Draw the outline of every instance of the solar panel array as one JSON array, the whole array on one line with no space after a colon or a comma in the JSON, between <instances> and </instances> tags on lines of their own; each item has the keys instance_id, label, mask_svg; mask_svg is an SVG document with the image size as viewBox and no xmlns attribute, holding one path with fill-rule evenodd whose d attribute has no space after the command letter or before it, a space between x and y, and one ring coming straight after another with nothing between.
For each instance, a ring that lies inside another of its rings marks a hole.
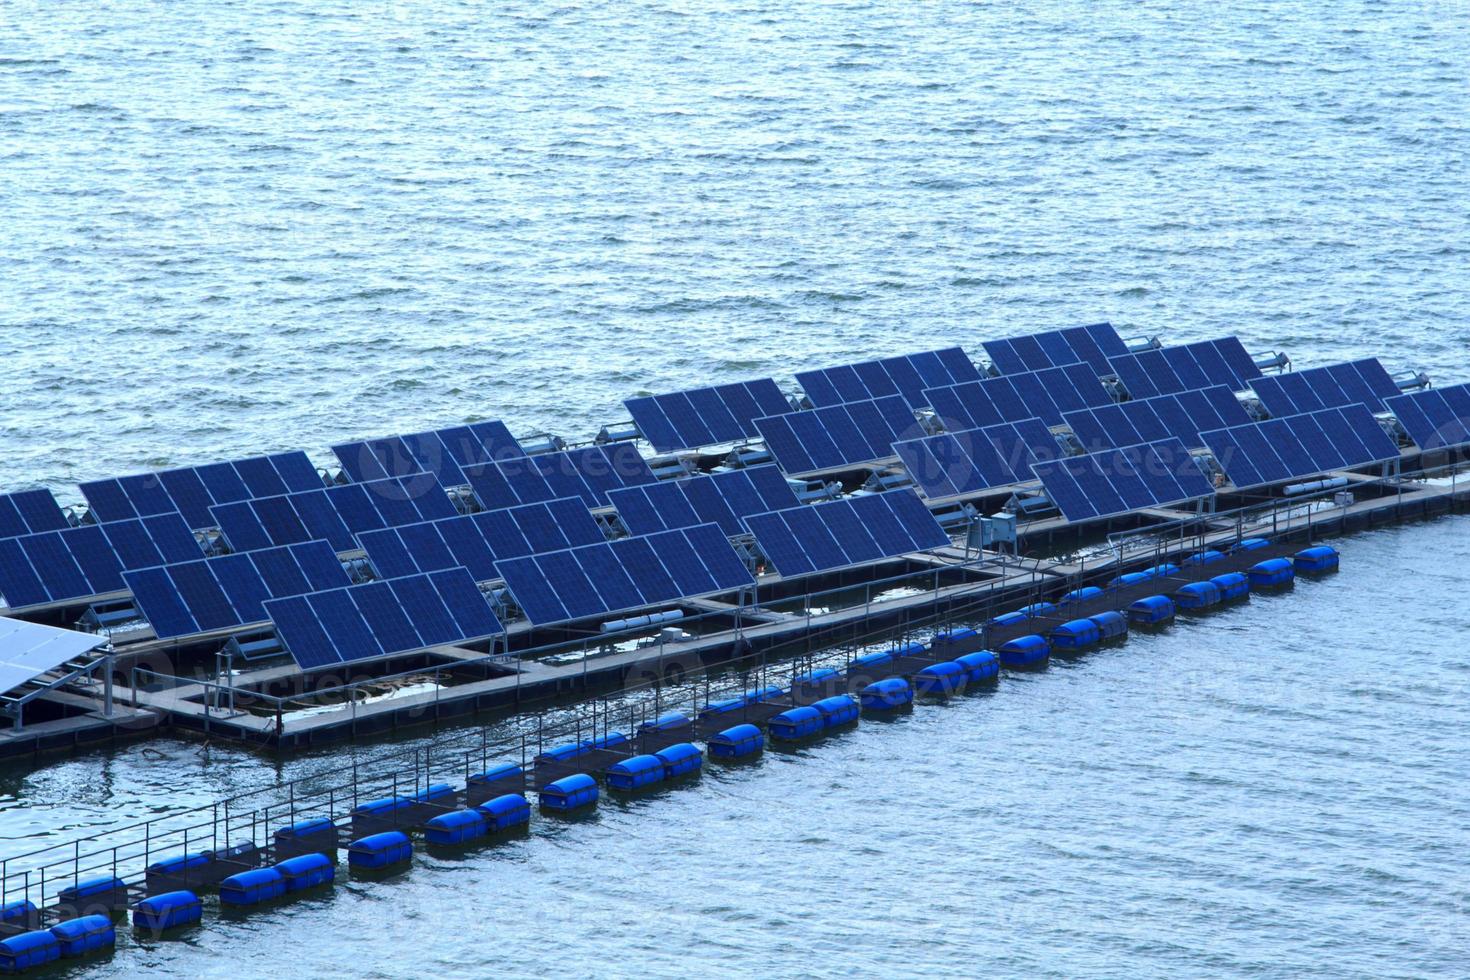
<instances>
[{"instance_id":1,"label":"solar panel array","mask_svg":"<svg viewBox=\"0 0 1470 980\"><path fill-rule=\"evenodd\" d=\"M568 497L579 497L587 507L600 507L609 505L608 492L621 488L651 483L657 479L632 443L615 443L528 457L466 468L465 476L484 510L493 510Z\"/></svg>"},{"instance_id":2,"label":"solar panel array","mask_svg":"<svg viewBox=\"0 0 1470 980\"><path fill-rule=\"evenodd\" d=\"M301 667L307 670L413 652L435 646L472 642L504 633L502 626L467 570L453 569L425 575L417 575L268 601L264 604L283 645Z\"/></svg>"},{"instance_id":3,"label":"solar panel array","mask_svg":"<svg viewBox=\"0 0 1470 980\"><path fill-rule=\"evenodd\" d=\"M4 617L0 617L0 693L5 693L83 654L87 653L106 642L104 637Z\"/></svg>"},{"instance_id":4,"label":"solar panel array","mask_svg":"<svg viewBox=\"0 0 1470 980\"><path fill-rule=\"evenodd\" d=\"M756 425L771 455L784 471L793 475L841 468L894 457L893 443L922 433L908 402L897 395L873 400L853 402L756 420Z\"/></svg>"},{"instance_id":5,"label":"solar panel array","mask_svg":"<svg viewBox=\"0 0 1470 980\"><path fill-rule=\"evenodd\" d=\"M464 566L477 581L486 581L500 577L495 564L499 560L606 541L601 527L578 497L558 500L365 533L359 539L379 578L391 578Z\"/></svg>"},{"instance_id":6,"label":"solar panel array","mask_svg":"<svg viewBox=\"0 0 1470 980\"><path fill-rule=\"evenodd\" d=\"M500 561L497 566L516 603L534 625L545 625L593 617L754 586L754 579L718 525L706 524L562 551Z\"/></svg>"},{"instance_id":7,"label":"solar panel array","mask_svg":"<svg viewBox=\"0 0 1470 980\"><path fill-rule=\"evenodd\" d=\"M925 390L979 379L981 374L961 348L954 347L933 351L899 356L836 367L796 373L796 378L810 403L817 408L851 402L867 401L896 395L903 397L909 405L916 408L926 406Z\"/></svg>"},{"instance_id":8,"label":"solar panel array","mask_svg":"<svg viewBox=\"0 0 1470 980\"><path fill-rule=\"evenodd\" d=\"M487 421L404 436L392 436L334 446L333 450L348 478L354 482L364 482L428 472L447 486L465 485L464 467L525 456L524 450L501 421Z\"/></svg>"},{"instance_id":9,"label":"solar panel array","mask_svg":"<svg viewBox=\"0 0 1470 980\"><path fill-rule=\"evenodd\" d=\"M752 515L795 506L799 503L779 467L767 465L684 479L667 481L610 493L610 498L624 526L633 534L645 534L708 523L716 523L727 536L743 534L746 529L744 519Z\"/></svg>"},{"instance_id":10,"label":"solar panel array","mask_svg":"<svg viewBox=\"0 0 1470 980\"><path fill-rule=\"evenodd\" d=\"M125 590L124 571L202 558L200 545L180 514L161 514L141 519L78 527L0 540L0 593L13 608L84 599Z\"/></svg>"},{"instance_id":11,"label":"solar panel array","mask_svg":"<svg viewBox=\"0 0 1470 980\"><path fill-rule=\"evenodd\" d=\"M320 490L324 481L304 452L293 452L94 481L80 485L94 519L103 523L178 512L194 530L214 527L211 508L218 505L309 490Z\"/></svg>"},{"instance_id":12,"label":"solar panel array","mask_svg":"<svg viewBox=\"0 0 1470 980\"><path fill-rule=\"evenodd\" d=\"M1341 469L1346 469L1399 458L1399 450L1364 405L1351 405L1203 433L1203 438L1234 486L1243 489Z\"/></svg>"},{"instance_id":13,"label":"solar panel array","mask_svg":"<svg viewBox=\"0 0 1470 980\"><path fill-rule=\"evenodd\" d=\"M1054 459L1061 455L1055 437L1038 418L949 433L896 443L895 448L907 471L929 500L958 496L1034 480L1032 464L1043 459Z\"/></svg>"},{"instance_id":14,"label":"solar panel array","mask_svg":"<svg viewBox=\"0 0 1470 980\"><path fill-rule=\"evenodd\" d=\"M1462 384L1429 389L1386 399L1386 406L1398 419L1417 446L1426 451L1438 450L1470 443L1470 385Z\"/></svg>"},{"instance_id":15,"label":"solar panel array","mask_svg":"<svg viewBox=\"0 0 1470 980\"><path fill-rule=\"evenodd\" d=\"M734 383L667 394L628 399L624 403L640 432L658 452L667 452L747 439L756 436L753 419L789 412L792 408L773 380L768 378L740 383Z\"/></svg>"},{"instance_id":16,"label":"solar panel array","mask_svg":"<svg viewBox=\"0 0 1470 980\"><path fill-rule=\"evenodd\" d=\"M49 490L37 489L0 495L0 539L18 537L23 535L70 528L70 522L57 503Z\"/></svg>"},{"instance_id":17,"label":"solar panel array","mask_svg":"<svg viewBox=\"0 0 1470 980\"><path fill-rule=\"evenodd\" d=\"M1103 451L1036 464L1035 468L1049 497L1069 521L1078 522L1121 514L1144 507L1165 506L1213 495L1212 487L1181 441L1171 438L1154 443Z\"/></svg>"},{"instance_id":18,"label":"solar panel array","mask_svg":"<svg viewBox=\"0 0 1470 980\"><path fill-rule=\"evenodd\" d=\"M1088 450L1129 446L1175 437L1191 448L1205 445L1199 436L1202 431L1248 423L1251 419L1232 391L1223 385L1209 388L1149 398L1065 414L1066 423Z\"/></svg>"},{"instance_id":19,"label":"solar panel array","mask_svg":"<svg viewBox=\"0 0 1470 980\"><path fill-rule=\"evenodd\" d=\"M1277 417L1306 413L1322 409L1360 403L1375 411L1387 411L1385 400L1401 394L1401 390L1376 357L1253 379L1252 389L1272 416Z\"/></svg>"},{"instance_id":20,"label":"solar panel array","mask_svg":"<svg viewBox=\"0 0 1470 980\"><path fill-rule=\"evenodd\" d=\"M1048 425L1061 425L1065 412L1113 404L1113 400L1091 368L1084 364L1075 364L1024 374L1012 375L932 390L926 393L927 401L949 431L979 428L1038 417Z\"/></svg>"},{"instance_id":21,"label":"solar panel array","mask_svg":"<svg viewBox=\"0 0 1470 980\"><path fill-rule=\"evenodd\" d=\"M986 342L982 344L997 373L1003 375L1025 373L1082 362L1089 365L1097 375L1111 374L1108 357L1128 354L1128 348L1109 322Z\"/></svg>"},{"instance_id":22,"label":"solar panel array","mask_svg":"<svg viewBox=\"0 0 1470 980\"><path fill-rule=\"evenodd\" d=\"M950 539L913 491L904 490L843 499L751 517L748 522L760 550L783 577L794 577L828 569L840 568L948 546Z\"/></svg>"},{"instance_id":23,"label":"solar panel array","mask_svg":"<svg viewBox=\"0 0 1470 980\"><path fill-rule=\"evenodd\" d=\"M413 476L343 485L309 492L239 502L213 508L214 517L232 551L241 552L324 539L341 553L359 548L356 534L458 515L458 511L436 479L426 473Z\"/></svg>"},{"instance_id":24,"label":"solar panel array","mask_svg":"<svg viewBox=\"0 0 1470 980\"><path fill-rule=\"evenodd\" d=\"M1244 390L1263 374L1235 336L1111 357L1109 364L1132 398L1138 399L1219 385L1230 387L1232 391Z\"/></svg>"},{"instance_id":25,"label":"solar panel array","mask_svg":"<svg viewBox=\"0 0 1470 980\"><path fill-rule=\"evenodd\" d=\"M321 540L287 547L224 556L128 572L123 576L138 608L160 638L176 638L263 622L269 618L264 604L269 600L347 586L351 583L331 545Z\"/></svg>"}]
</instances>

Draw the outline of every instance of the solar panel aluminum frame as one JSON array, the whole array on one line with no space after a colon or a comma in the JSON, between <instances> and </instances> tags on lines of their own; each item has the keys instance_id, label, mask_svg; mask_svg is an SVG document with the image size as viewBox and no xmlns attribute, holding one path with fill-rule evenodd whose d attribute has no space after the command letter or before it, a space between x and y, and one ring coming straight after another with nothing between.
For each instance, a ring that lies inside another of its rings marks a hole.
<instances>
[{"instance_id":1,"label":"solar panel aluminum frame","mask_svg":"<svg viewBox=\"0 0 1470 980\"><path fill-rule=\"evenodd\" d=\"M1205 432L1201 434L1235 490L1248 490L1340 471L1396 462L1402 457L1395 442L1388 437L1366 406L1359 403Z\"/></svg>"},{"instance_id":2,"label":"solar panel aluminum frame","mask_svg":"<svg viewBox=\"0 0 1470 980\"><path fill-rule=\"evenodd\" d=\"M1189 451L1176 437L1152 443L1112 449L1037 464L1035 468L1050 499L1070 522L1079 523L1122 516L1152 507L1165 508L1213 497L1214 490Z\"/></svg>"},{"instance_id":3,"label":"solar panel aluminum frame","mask_svg":"<svg viewBox=\"0 0 1470 980\"><path fill-rule=\"evenodd\" d=\"M960 347L950 347L929 351L903 355L796 373L796 377L810 405L819 408L894 396L902 396L911 408L923 408L926 390L980 379L980 372Z\"/></svg>"}]
</instances>

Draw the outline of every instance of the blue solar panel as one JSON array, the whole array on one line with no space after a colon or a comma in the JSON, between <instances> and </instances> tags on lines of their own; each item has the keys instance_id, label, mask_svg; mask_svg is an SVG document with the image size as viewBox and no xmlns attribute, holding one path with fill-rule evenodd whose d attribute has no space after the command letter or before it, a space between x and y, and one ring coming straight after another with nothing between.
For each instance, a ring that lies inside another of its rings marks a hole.
<instances>
[{"instance_id":1,"label":"blue solar panel","mask_svg":"<svg viewBox=\"0 0 1470 980\"><path fill-rule=\"evenodd\" d=\"M773 380L767 378L667 394L628 399L624 403L641 434L659 453L745 440L757 435L751 423L757 418L792 411L791 407Z\"/></svg>"},{"instance_id":2,"label":"blue solar panel","mask_svg":"<svg viewBox=\"0 0 1470 980\"><path fill-rule=\"evenodd\" d=\"M191 529L212 527L211 507L253 498L321 488L322 479L303 452L289 452L270 456L100 480L82 484L81 489L96 520L103 523L132 519L142 516L180 513Z\"/></svg>"},{"instance_id":3,"label":"blue solar panel","mask_svg":"<svg viewBox=\"0 0 1470 980\"><path fill-rule=\"evenodd\" d=\"M1277 417L1307 413L1323 409L1361 403L1374 412L1387 411L1386 399L1400 395L1401 391L1387 371L1375 357L1355 361L1258 378L1251 381L1251 388L1271 415Z\"/></svg>"},{"instance_id":4,"label":"blue solar panel","mask_svg":"<svg viewBox=\"0 0 1470 980\"><path fill-rule=\"evenodd\" d=\"M591 447L467 467L465 475L483 509L491 511L570 496L580 497L587 507L608 506L608 490L654 482L655 478L644 459L631 444L624 443Z\"/></svg>"},{"instance_id":5,"label":"blue solar panel","mask_svg":"<svg viewBox=\"0 0 1470 980\"><path fill-rule=\"evenodd\" d=\"M1123 383L1132 398L1138 399L1219 385L1227 386L1233 391L1244 390L1263 375L1238 339L1232 336L1224 338L1112 357L1109 361L1113 371Z\"/></svg>"},{"instance_id":6,"label":"blue solar panel","mask_svg":"<svg viewBox=\"0 0 1470 980\"><path fill-rule=\"evenodd\" d=\"M798 373L796 378L813 407L824 407L897 396L902 397L909 406L916 408L927 405L924 396L925 390L980 379L979 371L959 347L945 349Z\"/></svg>"},{"instance_id":7,"label":"blue solar panel","mask_svg":"<svg viewBox=\"0 0 1470 980\"><path fill-rule=\"evenodd\" d=\"M1113 404L1111 397L1091 368L1082 363L1024 374L1012 375L927 391L928 402L949 431L979 428L1039 417L1046 425L1061 425L1066 412Z\"/></svg>"},{"instance_id":8,"label":"blue solar panel","mask_svg":"<svg viewBox=\"0 0 1470 980\"><path fill-rule=\"evenodd\" d=\"M283 645L303 669L312 670L334 665L414 652L433 646L478 641L504 631L467 572L458 569L427 576L412 576L274 600L265 604Z\"/></svg>"},{"instance_id":9,"label":"blue solar panel","mask_svg":"<svg viewBox=\"0 0 1470 980\"><path fill-rule=\"evenodd\" d=\"M48 489L38 489L0 495L0 538L18 537L23 535L67 528L72 526Z\"/></svg>"},{"instance_id":10,"label":"blue solar panel","mask_svg":"<svg viewBox=\"0 0 1470 980\"><path fill-rule=\"evenodd\" d=\"M997 373L1002 375L1026 373L1077 363L1086 363L1098 376L1112 372L1107 358L1128 353L1127 346L1110 324L1106 322L1085 326L986 342L982 344Z\"/></svg>"},{"instance_id":11,"label":"blue solar panel","mask_svg":"<svg viewBox=\"0 0 1470 980\"><path fill-rule=\"evenodd\" d=\"M737 535L745 532L744 518L754 514L796 506L796 497L778 467L768 465L652 484L609 493L609 497L625 527L633 534L645 534L708 523L715 523L728 535Z\"/></svg>"},{"instance_id":12,"label":"blue solar panel","mask_svg":"<svg viewBox=\"0 0 1470 980\"><path fill-rule=\"evenodd\" d=\"M949 538L914 492L905 490L796 507L750 518L748 523L762 553L784 577L793 577L817 571L848 567L883 558L890 558L949 545Z\"/></svg>"},{"instance_id":13,"label":"blue solar panel","mask_svg":"<svg viewBox=\"0 0 1470 980\"><path fill-rule=\"evenodd\" d=\"M201 550L196 538L176 513L136 520L84 526L6 539L7 551L0 559L0 593L13 608L87 599L124 590L123 571L177 561L200 559Z\"/></svg>"},{"instance_id":14,"label":"blue solar panel","mask_svg":"<svg viewBox=\"0 0 1470 980\"><path fill-rule=\"evenodd\" d=\"M458 513L440 484L431 475L419 474L397 479L380 480L213 507L214 517L232 551L243 552L319 539L328 541L337 551L351 551L359 547L355 536L368 531L454 516Z\"/></svg>"},{"instance_id":15,"label":"blue solar panel","mask_svg":"<svg viewBox=\"0 0 1470 980\"><path fill-rule=\"evenodd\" d=\"M1078 522L1116 515L1146 507L1165 506L1213 495L1213 489L1181 441L1172 438L1153 443L1097 452L1086 455L1038 463L1034 467L1049 497L1070 521Z\"/></svg>"},{"instance_id":16,"label":"blue solar panel","mask_svg":"<svg viewBox=\"0 0 1470 980\"><path fill-rule=\"evenodd\" d=\"M856 402L760 419L755 423L776 463L788 474L811 473L842 468L893 458L893 442L919 435L922 431L905 399L898 395L866 402Z\"/></svg>"},{"instance_id":17,"label":"blue solar panel","mask_svg":"<svg viewBox=\"0 0 1470 980\"><path fill-rule=\"evenodd\" d=\"M447 487L466 484L462 468L494 461L524 457L524 450L501 421L487 421L401 436L393 436L345 444L332 448L346 475L354 482L365 482L422 472L432 475Z\"/></svg>"},{"instance_id":18,"label":"blue solar panel","mask_svg":"<svg viewBox=\"0 0 1470 980\"><path fill-rule=\"evenodd\" d=\"M176 638L210 631L231 629L267 620L265 604L269 600L349 586L350 580L329 544L320 541L290 547L192 561L122 573L139 609L160 638Z\"/></svg>"},{"instance_id":19,"label":"blue solar panel","mask_svg":"<svg viewBox=\"0 0 1470 980\"><path fill-rule=\"evenodd\" d=\"M1387 399L1386 404L1418 447L1427 452L1457 447L1470 443L1470 385L1463 384L1424 390Z\"/></svg>"},{"instance_id":20,"label":"blue solar panel","mask_svg":"<svg viewBox=\"0 0 1470 980\"><path fill-rule=\"evenodd\" d=\"M753 586L754 581L722 532L716 525L701 525L610 543L596 544L558 552L501 560L497 566L518 606L533 624L542 625L591 617Z\"/></svg>"},{"instance_id":21,"label":"blue solar panel","mask_svg":"<svg viewBox=\"0 0 1470 980\"><path fill-rule=\"evenodd\" d=\"M1350 469L1397 459L1400 451L1364 405L1350 405L1202 433L1203 439L1235 488L1243 489L1343 469Z\"/></svg>"},{"instance_id":22,"label":"blue solar panel","mask_svg":"<svg viewBox=\"0 0 1470 980\"><path fill-rule=\"evenodd\" d=\"M932 500L965 495L1033 480L1032 464L1039 459L1056 459L1060 454L1057 443L1048 428L1038 418L977 429L965 430L896 443L895 448L906 469L925 495Z\"/></svg>"},{"instance_id":23,"label":"blue solar panel","mask_svg":"<svg viewBox=\"0 0 1470 980\"><path fill-rule=\"evenodd\" d=\"M1104 448L1115 448L1177 438L1190 447L1203 447L1200 432L1246 423L1251 420L1229 387L1215 386L1209 388L1154 397L1065 414L1066 423L1088 451Z\"/></svg>"}]
</instances>

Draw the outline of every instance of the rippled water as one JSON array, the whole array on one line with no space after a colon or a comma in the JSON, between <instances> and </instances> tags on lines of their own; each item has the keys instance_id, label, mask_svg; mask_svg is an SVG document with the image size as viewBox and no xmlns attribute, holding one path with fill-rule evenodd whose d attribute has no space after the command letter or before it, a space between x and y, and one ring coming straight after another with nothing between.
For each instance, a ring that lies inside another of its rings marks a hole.
<instances>
[{"instance_id":1,"label":"rippled water","mask_svg":"<svg viewBox=\"0 0 1470 980\"><path fill-rule=\"evenodd\" d=\"M578 438L619 417L625 396L837 362L1092 320L1181 342L1236 331L1251 349L1284 348L1302 363L1379 353L1389 366L1463 380L1470 333L1466 279L1470 23L1464 3L593 3L8 3L0 6L0 488L46 483L71 502L76 481L153 466L304 446L322 463L331 442L485 417ZM213 924L186 943L122 952L112 970L222 974L248 972L601 974L910 972L1075 975L1455 975L1465 973L1467 801L1463 603L1419 609L1425 596L1454 595L1463 577L1465 523L1452 520L1353 541L1343 576L898 722L877 726L570 827L542 826L527 843L230 925ZM195 800L276 778L272 764L229 750L166 741L5 777L0 837L175 805L180 780ZM1410 606L1412 630L1381 614Z\"/></svg>"}]
</instances>

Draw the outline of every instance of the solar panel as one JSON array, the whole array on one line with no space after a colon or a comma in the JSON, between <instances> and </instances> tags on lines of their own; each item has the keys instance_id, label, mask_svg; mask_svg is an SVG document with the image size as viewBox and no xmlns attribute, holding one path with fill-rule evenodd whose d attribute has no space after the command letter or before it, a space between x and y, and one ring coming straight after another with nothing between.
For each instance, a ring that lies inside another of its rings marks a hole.
<instances>
[{"instance_id":1,"label":"solar panel","mask_svg":"<svg viewBox=\"0 0 1470 980\"><path fill-rule=\"evenodd\" d=\"M271 600L350 585L350 580L329 543L317 541L264 551L230 555L125 572L122 576L141 614L149 621L159 639L176 638L263 622L269 618L264 605Z\"/></svg>"},{"instance_id":2,"label":"solar panel","mask_svg":"<svg viewBox=\"0 0 1470 980\"><path fill-rule=\"evenodd\" d=\"M430 575L418 575L268 601L264 604L283 646L304 670L405 654L435 646L479 641L503 632L503 628L465 569L455 569Z\"/></svg>"},{"instance_id":3,"label":"solar panel","mask_svg":"<svg viewBox=\"0 0 1470 980\"><path fill-rule=\"evenodd\" d=\"M773 379L766 378L666 394L627 399L624 403L640 433L659 453L754 438L753 419L793 411Z\"/></svg>"},{"instance_id":4,"label":"solar panel","mask_svg":"<svg viewBox=\"0 0 1470 980\"><path fill-rule=\"evenodd\" d=\"M103 637L0 616L0 693L6 693L102 645L107 641Z\"/></svg>"},{"instance_id":5,"label":"solar panel","mask_svg":"<svg viewBox=\"0 0 1470 980\"><path fill-rule=\"evenodd\" d=\"M793 577L943 547L951 541L913 491L904 490L843 499L753 516L747 521L760 550L783 577Z\"/></svg>"},{"instance_id":6,"label":"solar panel","mask_svg":"<svg viewBox=\"0 0 1470 980\"><path fill-rule=\"evenodd\" d=\"M178 514L164 514L143 519L100 525L89 525L0 540L0 593L12 608L82 600L125 590L123 571L176 561L199 559L202 555L199 543Z\"/></svg>"},{"instance_id":7,"label":"solar panel","mask_svg":"<svg viewBox=\"0 0 1470 980\"><path fill-rule=\"evenodd\" d=\"M759 419L755 423L776 463L788 474L814 473L893 458L893 443L919 435L922 431L905 399L897 395L868 401L855 402Z\"/></svg>"},{"instance_id":8,"label":"solar panel","mask_svg":"<svg viewBox=\"0 0 1470 980\"><path fill-rule=\"evenodd\" d=\"M1128 353L1128 347L1110 324L1107 322L987 342L982 344L997 373L1002 375L1026 373L1080 362L1088 365L1099 375L1113 373L1107 358Z\"/></svg>"},{"instance_id":9,"label":"solar panel","mask_svg":"<svg viewBox=\"0 0 1470 980\"><path fill-rule=\"evenodd\" d=\"M1086 449L1115 448L1162 440L1171 437L1180 439L1187 447L1203 447L1200 432L1249 422L1250 418L1232 391L1223 385L1138 400L1065 414L1066 422Z\"/></svg>"},{"instance_id":10,"label":"solar panel","mask_svg":"<svg viewBox=\"0 0 1470 980\"><path fill-rule=\"evenodd\" d=\"M574 496L582 499L586 507L600 507L609 505L607 494L611 490L655 482L656 478L634 446L628 443L615 443L466 467L465 475L483 510L492 511L521 505Z\"/></svg>"},{"instance_id":11,"label":"solar panel","mask_svg":"<svg viewBox=\"0 0 1470 980\"><path fill-rule=\"evenodd\" d=\"M954 347L944 349L797 373L796 378L812 406L822 407L900 395L913 408L924 407L926 390L980 379L980 373L962 349Z\"/></svg>"},{"instance_id":12,"label":"solar panel","mask_svg":"<svg viewBox=\"0 0 1470 980\"><path fill-rule=\"evenodd\" d=\"M1048 495L1069 521L1078 522L1117 515L1147 507L1166 506L1213 495L1214 490L1181 441L1171 438L1154 443L1107 450L1035 464L1035 469Z\"/></svg>"},{"instance_id":13,"label":"solar panel","mask_svg":"<svg viewBox=\"0 0 1470 980\"><path fill-rule=\"evenodd\" d=\"M1400 395L1401 391L1387 371L1375 357L1355 361L1258 378L1251 382L1252 389L1272 416L1278 417L1313 412L1321 409L1362 403L1375 412L1387 410L1386 399Z\"/></svg>"},{"instance_id":14,"label":"solar panel","mask_svg":"<svg viewBox=\"0 0 1470 980\"><path fill-rule=\"evenodd\" d=\"M1242 391L1263 374L1235 336L1111 357L1109 364L1132 398L1139 399L1224 384L1233 391Z\"/></svg>"},{"instance_id":15,"label":"solar panel","mask_svg":"<svg viewBox=\"0 0 1470 980\"><path fill-rule=\"evenodd\" d=\"M364 533L359 541L380 578L391 578L464 566L478 582L497 578L496 560L602 542L606 536L580 498L566 498L520 507Z\"/></svg>"},{"instance_id":16,"label":"solar panel","mask_svg":"<svg viewBox=\"0 0 1470 980\"><path fill-rule=\"evenodd\" d=\"M1386 408L1392 411L1416 445L1426 452L1464 445L1470 442L1470 385L1462 384L1446 387L1432 388L1410 394L1404 394L1386 399Z\"/></svg>"},{"instance_id":17,"label":"solar panel","mask_svg":"<svg viewBox=\"0 0 1470 980\"><path fill-rule=\"evenodd\" d=\"M718 525L708 524L560 551L498 561L497 567L517 605L534 625L545 625L593 617L754 586L754 580Z\"/></svg>"},{"instance_id":18,"label":"solar panel","mask_svg":"<svg viewBox=\"0 0 1470 980\"><path fill-rule=\"evenodd\" d=\"M1235 488L1244 489L1342 469L1349 469L1399 458L1398 448L1364 405L1350 405L1202 433L1207 445Z\"/></svg>"},{"instance_id":19,"label":"solar panel","mask_svg":"<svg viewBox=\"0 0 1470 980\"><path fill-rule=\"evenodd\" d=\"M985 427L1039 417L1046 425L1061 425L1066 412L1113 404L1112 398L1089 366L1083 364L1074 364L1025 374L1011 375L927 391L928 401L948 431Z\"/></svg>"},{"instance_id":20,"label":"solar panel","mask_svg":"<svg viewBox=\"0 0 1470 980\"><path fill-rule=\"evenodd\" d=\"M49 490L37 489L0 495L0 539L69 528L70 523Z\"/></svg>"},{"instance_id":21,"label":"solar panel","mask_svg":"<svg viewBox=\"0 0 1470 980\"><path fill-rule=\"evenodd\" d=\"M180 513L193 530L213 527L211 507L243 500L322 488L322 479L304 452L291 452L195 467L174 469L89 482L80 486L93 518L102 523L173 513Z\"/></svg>"},{"instance_id":22,"label":"solar panel","mask_svg":"<svg viewBox=\"0 0 1470 980\"><path fill-rule=\"evenodd\" d=\"M1055 438L1038 418L949 433L895 443L895 448L906 469L927 498L934 500L977 493L985 490L1034 480L1032 464L1039 460L1056 458L1061 454Z\"/></svg>"},{"instance_id":23,"label":"solar panel","mask_svg":"<svg viewBox=\"0 0 1470 980\"><path fill-rule=\"evenodd\" d=\"M766 465L690 478L667 481L611 492L609 497L625 527L634 535L644 534L707 523L716 523L727 536L745 533L744 517L795 506L798 500L777 466Z\"/></svg>"},{"instance_id":24,"label":"solar panel","mask_svg":"<svg viewBox=\"0 0 1470 980\"><path fill-rule=\"evenodd\" d=\"M368 531L455 516L459 513L437 480L428 474L413 475L234 503L213 508L213 515L232 551L242 552L324 539L340 552L358 549L357 535Z\"/></svg>"},{"instance_id":25,"label":"solar panel","mask_svg":"<svg viewBox=\"0 0 1470 980\"><path fill-rule=\"evenodd\" d=\"M430 473L446 486L465 485L463 467L526 456L524 450L501 421L488 421L401 436L392 436L344 444L332 447L345 473L352 482L366 482L420 473Z\"/></svg>"}]
</instances>

